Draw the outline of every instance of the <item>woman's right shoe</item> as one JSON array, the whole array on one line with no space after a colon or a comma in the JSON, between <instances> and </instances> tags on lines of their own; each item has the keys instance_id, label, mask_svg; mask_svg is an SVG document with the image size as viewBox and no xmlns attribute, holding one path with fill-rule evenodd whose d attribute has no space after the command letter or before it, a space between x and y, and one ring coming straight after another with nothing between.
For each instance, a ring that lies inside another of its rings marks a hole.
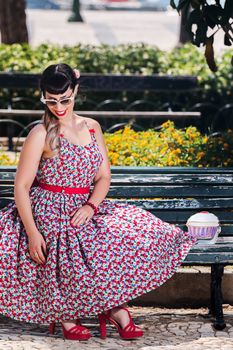
<instances>
[{"instance_id":1,"label":"woman's right shoe","mask_svg":"<svg viewBox=\"0 0 233 350\"><path fill-rule=\"evenodd\" d=\"M63 324L61 322L63 333L64 338L70 340L80 340L80 341L84 340L88 340L91 336L91 334L89 330L88 329L80 324L76 324L75 326L68 330L66 330ZM56 322L52 322L49 326L49 333L54 334L56 325ZM87 332L86 332L87 330L89 331Z\"/></svg>"},{"instance_id":2,"label":"woman's right shoe","mask_svg":"<svg viewBox=\"0 0 233 350\"><path fill-rule=\"evenodd\" d=\"M108 310L107 314L103 313L102 313L98 315L100 330L100 335L102 339L106 339L106 322L107 320L114 325L117 329L121 338L126 340L135 339L143 336L144 332L140 329L138 329L139 327L134 324L131 316L129 312L126 308L121 307L119 308L125 310L128 314L129 320L130 320L128 324L123 328L122 328L120 324L111 317L111 310Z\"/></svg>"}]
</instances>

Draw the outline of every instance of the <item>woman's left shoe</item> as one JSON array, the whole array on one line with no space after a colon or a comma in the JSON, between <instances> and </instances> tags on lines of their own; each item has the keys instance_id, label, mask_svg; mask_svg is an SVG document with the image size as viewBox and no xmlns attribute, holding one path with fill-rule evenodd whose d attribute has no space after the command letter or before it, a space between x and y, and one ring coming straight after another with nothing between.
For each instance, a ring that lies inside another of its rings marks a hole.
<instances>
[{"instance_id":1,"label":"woman's left shoe","mask_svg":"<svg viewBox=\"0 0 233 350\"><path fill-rule=\"evenodd\" d=\"M54 334L56 325L56 321L55 323L54 321L50 323L49 326L49 332L50 334ZM77 318L76 321L76 325L81 325L81 322L79 318Z\"/></svg>"},{"instance_id":2,"label":"woman's left shoe","mask_svg":"<svg viewBox=\"0 0 233 350\"><path fill-rule=\"evenodd\" d=\"M129 309L123 308L125 307L121 307L119 308L124 310L128 313L129 321L129 322L123 329L120 324L111 317L111 310L108 310L107 314L103 313L102 313L98 315L100 330L100 337L103 339L107 338L106 337L106 322L107 320L114 325L117 329L121 338L126 340L135 339L143 336L143 332L139 327L134 324L131 316L128 310Z\"/></svg>"},{"instance_id":3,"label":"woman's left shoe","mask_svg":"<svg viewBox=\"0 0 233 350\"><path fill-rule=\"evenodd\" d=\"M91 333L90 332L87 328L82 326L80 320L78 319L76 319L76 326L72 327L70 330L66 330L62 322L61 323L62 328L63 332L64 339L75 340L87 340L91 337ZM56 322L52 322L49 326L49 333L54 334L56 325Z\"/></svg>"}]
</instances>

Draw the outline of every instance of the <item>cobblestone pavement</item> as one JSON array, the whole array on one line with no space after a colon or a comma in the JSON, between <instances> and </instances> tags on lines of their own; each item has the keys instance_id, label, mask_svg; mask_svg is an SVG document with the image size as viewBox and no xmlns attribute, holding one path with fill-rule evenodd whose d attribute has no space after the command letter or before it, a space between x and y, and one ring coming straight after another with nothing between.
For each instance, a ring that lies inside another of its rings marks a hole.
<instances>
[{"instance_id":1,"label":"cobblestone pavement","mask_svg":"<svg viewBox=\"0 0 233 350\"><path fill-rule=\"evenodd\" d=\"M139 325L144 329L145 333L144 337L138 340L125 341L120 339L116 331L112 326L108 326L107 331L108 338L105 340L100 340L98 327L96 319L83 319L82 323L91 329L92 334L92 338L87 341L82 342L63 340L60 324L58 327L55 335L49 335L48 330L46 325L41 325L29 324L13 321L4 317L0 317L0 350L72 350L76 349L83 350L100 350L118 350L122 349L133 350L182 350L233 350L233 307L227 306L224 309L225 318L227 326L224 331L215 331L212 327L209 319L205 317L207 310L203 308L201 309L170 309L147 307L130 307L135 323Z\"/></svg>"}]
</instances>

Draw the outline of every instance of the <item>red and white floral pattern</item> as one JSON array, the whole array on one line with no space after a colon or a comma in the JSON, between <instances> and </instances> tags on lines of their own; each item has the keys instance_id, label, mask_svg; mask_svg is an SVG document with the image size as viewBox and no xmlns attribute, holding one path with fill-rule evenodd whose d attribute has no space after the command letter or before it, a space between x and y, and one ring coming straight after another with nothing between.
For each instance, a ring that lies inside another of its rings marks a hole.
<instances>
[{"instance_id":1,"label":"red and white floral pattern","mask_svg":"<svg viewBox=\"0 0 233 350\"><path fill-rule=\"evenodd\" d=\"M28 322L43 323L55 320L94 316L103 311L133 299L160 286L170 278L184 259L195 240L177 227L162 221L150 213L136 206L105 199L99 206L99 211L89 222L78 227L72 227L70 214L74 209L82 206L88 200L89 194L74 194L56 193L34 186L30 191L31 206L36 224L45 239L48 252L46 265L42 266L37 264L30 258L26 233L14 202L5 207L0 213L0 313L15 319ZM91 129L92 142L85 146L71 144L66 138L61 137L61 154L50 159L41 159L37 175L39 181L53 185L75 187L86 187L91 185L102 161L102 157L95 138L94 130Z\"/></svg>"}]
</instances>

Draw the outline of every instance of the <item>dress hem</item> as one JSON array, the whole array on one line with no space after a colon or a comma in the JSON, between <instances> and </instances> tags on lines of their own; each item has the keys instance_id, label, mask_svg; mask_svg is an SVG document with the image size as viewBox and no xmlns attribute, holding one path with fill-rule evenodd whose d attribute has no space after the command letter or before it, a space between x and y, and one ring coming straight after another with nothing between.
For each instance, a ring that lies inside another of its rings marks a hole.
<instances>
[{"instance_id":1,"label":"dress hem","mask_svg":"<svg viewBox=\"0 0 233 350\"><path fill-rule=\"evenodd\" d=\"M124 303L126 303L139 297L151 291L156 289L162 285L166 282L176 273L178 268L180 267L188 254L189 250L193 247L194 242L190 247L185 249L185 252L183 252L180 259L174 267L173 270L170 270L170 274L167 275L165 280L162 280L158 281L153 285L138 293L134 293L133 295L129 297L129 296L120 298L118 304L114 303L110 303L104 308L100 308L95 314L91 313L87 314L75 313L71 315L70 316L71 319L76 318L92 318L97 317L97 315L103 312L118 306ZM56 322L60 321L63 317L62 316L58 317L51 317L51 319L45 320L44 321L33 319L35 320L29 320L23 317L13 317L3 311L3 313L0 309L0 314L6 317L8 317L18 321L35 324L49 324L49 323L54 321ZM64 317L66 320L68 316L69 317L66 313Z\"/></svg>"}]
</instances>

